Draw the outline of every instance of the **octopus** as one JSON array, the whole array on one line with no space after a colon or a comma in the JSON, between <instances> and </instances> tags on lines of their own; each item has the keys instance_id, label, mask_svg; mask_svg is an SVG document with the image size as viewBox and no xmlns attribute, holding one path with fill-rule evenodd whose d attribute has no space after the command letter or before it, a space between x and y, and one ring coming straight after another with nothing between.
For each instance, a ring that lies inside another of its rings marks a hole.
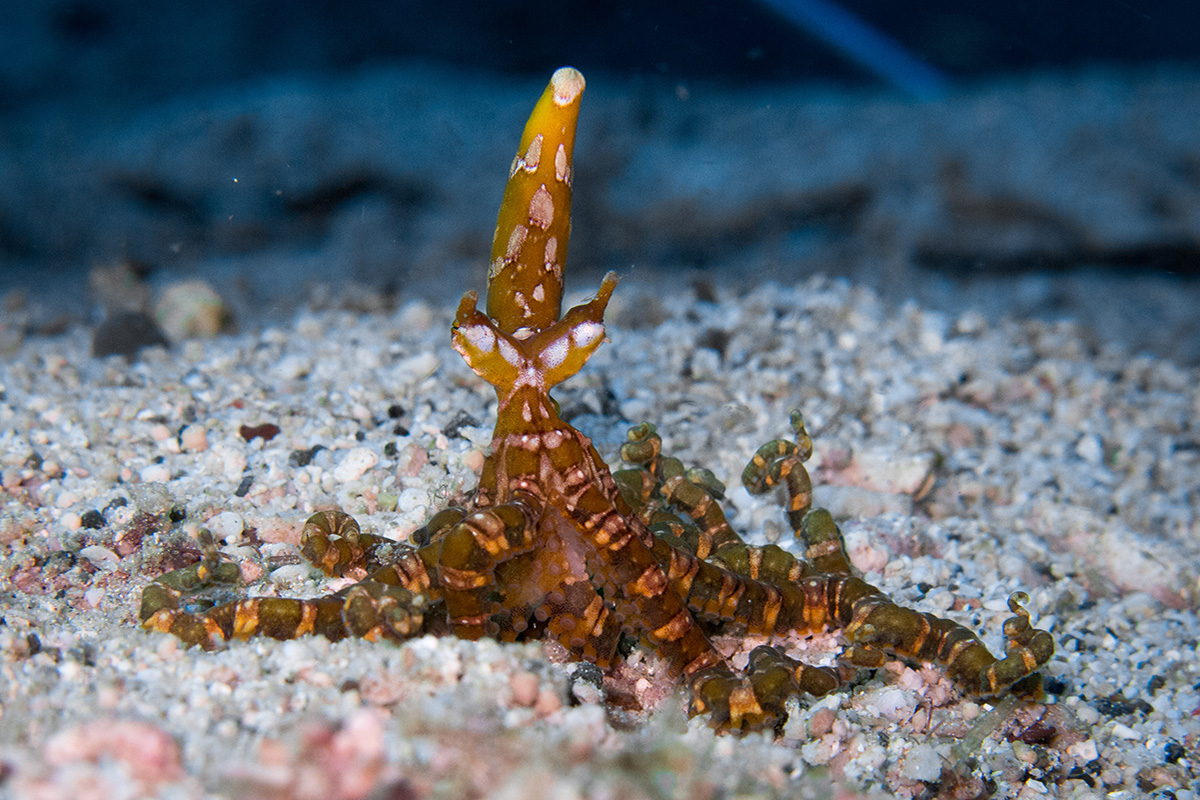
<instances>
[{"instance_id":1,"label":"octopus","mask_svg":"<svg viewBox=\"0 0 1200 800\"><path fill-rule=\"evenodd\" d=\"M1055 652L1051 634L1032 626L1023 592L1010 596L1004 656L994 656L973 632L957 622L899 605L855 573L840 529L828 511L812 506L812 479L804 466L814 447L798 411L791 418L792 436L766 443L754 454L741 479L752 494L783 487L787 519L803 558L777 545L752 546L733 530L719 504L724 488L712 473L663 455L661 438L650 423L633 427L620 454L630 467L612 472L587 436L562 419L549 390L578 372L606 338L604 312L618 280L609 272L595 297L562 313L563 270L568 241L576 122L585 80L576 69L556 70L527 123L511 168L497 223L487 284L486 314L478 309L476 292L464 294L452 326L452 345L499 398L493 439L470 502L438 512L403 543L363 532L353 517L338 511L317 512L303 526L300 549L309 561L329 576L364 574L368 577L332 595L310 599L270 597L216 601L239 582L238 565L224 559L203 530L201 561L158 577L142 593L141 625L209 650L258 634L283 640L310 634L400 642L430 632L511 641L552 638L575 659L611 672L636 643L654 653L690 694L689 715L704 715L719 732L780 731L791 697L828 695L864 668L878 668L891 658L936 665L967 696L1038 695L1041 669ZM787 655L780 640L830 630L846 643L834 666L815 666ZM712 643L717 634L763 639L740 669Z\"/></svg>"}]
</instances>

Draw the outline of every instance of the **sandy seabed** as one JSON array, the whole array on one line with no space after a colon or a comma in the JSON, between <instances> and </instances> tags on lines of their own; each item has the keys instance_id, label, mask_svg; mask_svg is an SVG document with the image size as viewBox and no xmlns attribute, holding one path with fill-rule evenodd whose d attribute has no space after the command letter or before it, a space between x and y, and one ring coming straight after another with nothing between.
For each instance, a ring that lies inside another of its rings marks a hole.
<instances>
[{"instance_id":1,"label":"sandy seabed","mask_svg":"<svg viewBox=\"0 0 1200 800\"><path fill-rule=\"evenodd\" d=\"M1048 703L1001 709L960 696L936 671L895 663L822 700L796 703L780 738L715 736L699 720L685 721L682 694L662 685L653 656L635 655L625 671L648 708L640 713L615 713L592 676L541 646L422 638L401 646L317 639L238 642L219 652L200 652L135 624L139 592L150 580L194 551L196 526L210 527L255 594L312 595L328 582L302 563L296 544L302 522L314 509L338 507L356 515L364 530L402 539L439 507L471 490L494 414L494 397L447 345L448 311L414 300L389 313L308 309L276 328L146 350L135 362L90 358L86 330L29 339L0 368L3 570L0 599L0 773L6 795L21 798L224 797L762 797L894 794L904 796L1132 796L1194 797L1200 729L1195 504L1200 448L1187 431L1200 410L1196 371L1093 344L1073 325L1002 321L886 306L869 290L820 278L706 298L620 286L610 311L610 343L558 395L562 408L612 462L629 423L653 419L671 452L726 479L732 523L753 542L791 544L777 498L750 497L735 479L757 444L785 433L789 408L800 407L814 436L816 500L842 520L852 558L865 575L900 602L962 621L998 650L1008 594L1023 588L1038 624L1053 633L1059 650L1046 669ZM828 660L835 636L796 645ZM269 441L245 430L269 423L280 429Z\"/></svg>"},{"instance_id":2,"label":"sandy seabed","mask_svg":"<svg viewBox=\"0 0 1200 800\"><path fill-rule=\"evenodd\" d=\"M575 261L624 273L609 313L609 343L555 397L611 464L630 424L654 421L669 452L726 480L730 521L749 541L794 547L777 497L751 497L736 480L757 445L787 433L789 410L800 408L814 437L815 500L841 521L855 566L900 603L960 620L999 652L1008 595L1020 589L1059 649L1046 669L1047 703L1015 707L963 698L934 670L894 662L823 700L796 702L779 738L718 736L684 714L684 699L652 655L639 652L607 683L546 647L424 638L397 645L315 639L240 642L206 653L137 627L139 594L152 579L196 557L196 529L210 528L254 595L312 596L341 587L303 564L296 542L312 511L340 507L370 531L402 540L439 508L470 493L491 434L496 399L447 345L453 293L478 284L511 145L538 87L517 87L423 70L384 70L332 81L287 80L165 104L136 119L48 132L40 120L11 129L0 157L0 209L24 254L0 264L0 290L50 264L146 259L166 276L210 279L233 305L245 332L145 349L135 361L94 358L83 313L43 326L38 309L83 293L83 280L35 286L0 318L0 795L17 798L733 798L897 795L907 797L1195 797L1200 790L1199 619L1200 382L1196 284L1138 272L1026 271L1033 267L1192 264L1198 231L1195 132L1200 85L1190 73L1036 75L969 89L932 104L800 89L723 94L682 86L667 99L594 81L585 103L577 162ZM837 655L836 635L789 643L817 663ZM309 281L340 282L316 302ZM396 293L367 289L396 272ZM582 271L567 284L580 297L590 286ZM1037 321L1067 314L1090 325Z\"/></svg>"}]
</instances>

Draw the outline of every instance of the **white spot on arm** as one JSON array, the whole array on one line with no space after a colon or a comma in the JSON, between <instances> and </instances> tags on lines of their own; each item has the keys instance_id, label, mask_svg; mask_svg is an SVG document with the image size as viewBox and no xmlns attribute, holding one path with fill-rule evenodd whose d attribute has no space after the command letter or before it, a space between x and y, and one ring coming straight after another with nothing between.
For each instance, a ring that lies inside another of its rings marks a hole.
<instances>
[{"instance_id":1,"label":"white spot on arm","mask_svg":"<svg viewBox=\"0 0 1200 800\"><path fill-rule=\"evenodd\" d=\"M516 367L520 367L523 360L520 353L512 344L503 338L497 340L499 347L500 355L508 363Z\"/></svg>"},{"instance_id":2,"label":"white spot on arm","mask_svg":"<svg viewBox=\"0 0 1200 800\"><path fill-rule=\"evenodd\" d=\"M543 140L543 135L539 133L533 138L528 147L523 158L523 167L527 173L532 173L538 169L540 162L541 151Z\"/></svg>"},{"instance_id":3,"label":"white spot on arm","mask_svg":"<svg viewBox=\"0 0 1200 800\"><path fill-rule=\"evenodd\" d=\"M555 154L555 176L558 181L565 183L570 184L570 166L564 145L560 142Z\"/></svg>"},{"instance_id":4,"label":"white spot on arm","mask_svg":"<svg viewBox=\"0 0 1200 800\"><path fill-rule=\"evenodd\" d=\"M571 331L571 337L573 341L578 347L585 348L589 346L599 338L604 335L604 328L603 324L597 322L585 321L573 327Z\"/></svg>"},{"instance_id":5,"label":"white spot on arm","mask_svg":"<svg viewBox=\"0 0 1200 800\"><path fill-rule=\"evenodd\" d=\"M514 293L513 298L515 303L522 311L523 317L528 318L532 312L528 302L523 292L518 291Z\"/></svg>"},{"instance_id":6,"label":"white spot on arm","mask_svg":"<svg viewBox=\"0 0 1200 800\"><path fill-rule=\"evenodd\" d=\"M517 225L513 228L506 246L505 257L505 261L511 261L516 259L523 245L528 233L527 227L523 225Z\"/></svg>"},{"instance_id":7,"label":"white spot on arm","mask_svg":"<svg viewBox=\"0 0 1200 800\"><path fill-rule=\"evenodd\" d=\"M552 369L563 363L569 352L569 344L565 336L548 343L540 354L538 360L543 369Z\"/></svg>"},{"instance_id":8,"label":"white spot on arm","mask_svg":"<svg viewBox=\"0 0 1200 800\"><path fill-rule=\"evenodd\" d=\"M460 329L461 334L468 343L475 349L483 353L491 352L495 348L496 338L494 334L488 327L481 325L472 325Z\"/></svg>"},{"instance_id":9,"label":"white spot on arm","mask_svg":"<svg viewBox=\"0 0 1200 800\"><path fill-rule=\"evenodd\" d=\"M544 389L544 383L541 368L530 362L525 362L520 368L514 386L532 386L538 388L540 391Z\"/></svg>"},{"instance_id":10,"label":"white spot on arm","mask_svg":"<svg viewBox=\"0 0 1200 800\"><path fill-rule=\"evenodd\" d=\"M489 268L488 279L491 280L495 278L503 269L507 262L506 258L504 256L500 256L492 262Z\"/></svg>"},{"instance_id":11,"label":"white spot on arm","mask_svg":"<svg viewBox=\"0 0 1200 800\"><path fill-rule=\"evenodd\" d=\"M532 224L543 229L548 228L553 221L554 215L554 203L551 195L544 184L534 193L529 206L529 219Z\"/></svg>"}]
</instances>

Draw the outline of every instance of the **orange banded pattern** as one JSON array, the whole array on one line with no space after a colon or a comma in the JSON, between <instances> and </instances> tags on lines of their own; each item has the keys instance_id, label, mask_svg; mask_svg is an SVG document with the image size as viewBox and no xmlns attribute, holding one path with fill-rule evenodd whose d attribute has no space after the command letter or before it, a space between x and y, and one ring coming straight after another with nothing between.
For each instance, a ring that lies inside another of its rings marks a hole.
<instances>
[{"instance_id":1,"label":"orange banded pattern","mask_svg":"<svg viewBox=\"0 0 1200 800\"><path fill-rule=\"evenodd\" d=\"M1055 651L1051 635L1032 626L1021 594L1011 597L1005 656L994 657L972 632L957 623L900 606L854 573L840 530L827 510L812 508L812 482L804 466L813 446L799 413L792 414L793 440L774 440L758 448L741 479L751 493L784 487L787 519L806 557L798 558L779 546L751 547L733 530L720 506L725 487L711 474L662 455L662 440L649 423L633 427L621 455L634 467L612 474L588 438L561 418L549 391L580 370L605 339L604 313L618 279L606 275L595 298L560 314L570 209L575 128L584 81L576 70L557 70L529 120L510 171L493 244L485 314L478 310L475 292L464 294L452 328L452 344L476 374L496 389L498 408L493 440L469 507L444 509L404 545L361 532L356 521L341 512L318 512L303 527L301 552L328 576L365 575L363 580L333 595L307 600L283 598L229 599L240 575L204 534L200 563L163 575L144 590L140 615L143 626L209 650L257 634L282 639L311 634L399 640L429 632L516 640L552 636L574 657L610 669L620 657L622 639L635 637L660 656L691 690L690 714L706 714L717 729L736 732L777 728L786 718L785 704L792 695L827 695L859 667L880 667L890 656L936 664L967 694L1037 693L1037 674ZM707 638L719 630L769 638L831 629L840 631L849 645L835 667L808 666L769 644L752 650L745 672L734 669Z\"/></svg>"}]
</instances>

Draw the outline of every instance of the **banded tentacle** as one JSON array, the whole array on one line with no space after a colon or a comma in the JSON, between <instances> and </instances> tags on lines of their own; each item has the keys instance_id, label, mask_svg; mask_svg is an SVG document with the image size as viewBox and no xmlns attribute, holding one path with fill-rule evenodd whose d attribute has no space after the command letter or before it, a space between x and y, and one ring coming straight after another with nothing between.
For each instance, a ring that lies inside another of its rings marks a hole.
<instances>
[{"instance_id":1,"label":"banded tentacle","mask_svg":"<svg viewBox=\"0 0 1200 800\"><path fill-rule=\"evenodd\" d=\"M812 455L813 445L800 412L794 409L789 417L796 440L775 439L759 447L742 473L742 483L751 494L761 494L782 483L786 486L788 497L787 518L798 538L803 517L812 504L812 482L804 464Z\"/></svg>"},{"instance_id":2,"label":"banded tentacle","mask_svg":"<svg viewBox=\"0 0 1200 800\"><path fill-rule=\"evenodd\" d=\"M1031 627L1029 612L1022 606L1029 598L1022 593L1015 593L1009 600L1009 608L1015 614L1003 623L1007 642L1005 657L999 658L992 654L973 632L958 623L931 614L899 606L880 593L867 598L848 609L851 619L845 626L845 634L854 644L846 655L847 660L858 666L879 667L889 654L942 666L951 680L969 695L992 696L1020 683L1030 695L1040 693L1040 682L1022 683L1048 662L1054 651L1053 639L1047 632Z\"/></svg>"},{"instance_id":3,"label":"banded tentacle","mask_svg":"<svg viewBox=\"0 0 1200 800\"><path fill-rule=\"evenodd\" d=\"M621 458L637 468L621 471L615 476L623 493L635 508L645 509L648 517L669 507L677 508L693 520L694 526L684 527L679 535L690 545L692 552L702 558L724 547L745 544L729 524L718 501L723 498L725 487L710 470L698 468L687 469L679 459L661 455L662 441L652 423L642 423L628 430L627 441L621 448Z\"/></svg>"},{"instance_id":4,"label":"banded tentacle","mask_svg":"<svg viewBox=\"0 0 1200 800\"><path fill-rule=\"evenodd\" d=\"M227 638L219 625L207 622L203 616L208 610L221 604L218 598L234 589L240 582L240 571L235 563L222 560L209 530L201 529L198 533L198 543L201 550L201 559L195 564L172 571L160 576L143 590L139 615L142 626L149 630L171 633L190 645L212 650Z\"/></svg>"},{"instance_id":5,"label":"banded tentacle","mask_svg":"<svg viewBox=\"0 0 1200 800\"><path fill-rule=\"evenodd\" d=\"M612 475L587 437L562 420L549 391L578 371L605 339L604 312L617 280L609 273L595 298L560 315L570 215L573 143L584 78L566 67L555 73L530 118L513 162L497 222L484 315L473 291L464 295L454 322L451 341L473 371L495 388L499 402L493 442L468 508L447 508L411 536L413 547L362 533L355 521L337 511L312 516L305 525L301 551L327 575L366 574L366 579L334 595L311 600L268 598L223 602L239 579L237 566L222 560L209 536L202 537L202 562L160 577L144 591L141 615L146 628L174 633L187 643L213 649L231 639L258 634L288 639L305 633L397 639L451 626L464 639L487 635L512 640L549 634L577 657L610 668L623 633L638 633L692 689L691 714L708 714L715 728L738 731L771 728L783 721L789 696L832 692L849 666L877 667L890 656L936 663L966 692L1036 691L1036 672L1054 653L1049 633L1033 628L1021 594L1010 598L1006 655L998 659L966 627L898 605L854 573L840 531L827 511L812 508L812 482L804 466L813 446L799 413L792 414L793 441L777 439L760 447L741 477L751 493L785 487L787 519L806 554L803 560L774 545L749 546L733 531L719 505L725 489L713 475L662 455L662 440L649 423L633 428L621 455L635 467ZM838 668L808 666L768 644L751 651L747 669L739 675L711 645L707 633L739 631L768 637L840 629L849 643Z\"/></svg>"},{"instance_id":6,"label":"banded tentacle","mask_svg":"<svg viewBox=\"0 0 1200 800\"><path fill-rule=\"evenodd\" d=\"M228 594L241 581L237 564L223 560L207 530L200 531L201 561L194 565L164 574L143 591L140 618L145 629L174 634L187 644L209 650L218 649L230 640L262 635L281 640L314 633L335 640L348 637L405 639L421 633L427 624L425 612L438 598L431 590L428 574L429 555L401 545L401 552L392 553L388 564L376 567L370 577L337 594L311 599L264 597L216 603L211 600L214 593ZM342 573L350 566L364 566L369 558L363 544L373 547L386 539L360 534L356 521L341 512L317 512L306 522L303 533L313 564L331 575Z\"/></svg>"},{"instance_id":7,"label":"banded tentacle","mask_svg":"<svg viewBox=\"0 0 1200 800\"><path fill-rule=\"evenodd\" d=\"M469 514L451 528L441 540L438 555L438 582L456 637L468 639L499 635L499 626L491 618L501 607L492 596L497 565L528 552L535 546L534 532L541 505L536 499L526 494L522 494L503 504L491 506Z\"/></svg>"},{"instance_id":8,"label":"banded tentacle","mask_svg":"<svg viewBox=\"0 0 1200 800\"><path fill-rule=\"evenodd\" d=\"M772 440L759 448L743 472L742 483L751 494L761 494L780 484L785 486L787 497L786 516L796 539L805 543L805 555L819 572L835 574L851 574L852 570L840 532L828 512L818 508L816 514L810 513L812 506L812 480L804 464L812 455L813 444L800 412L794 409L790 415L790 424L795 436L795 441L780 439Z\"/></svg>"},{"instance_id":9,"label":"banded tentacle","mask_svg":"<svg viewBox=\"0 0 1200 800\"><path fill-rule=\"evenodd\" d=\"M695 614L735 624L748 633L770 636L789 632L802 634L828 628L841 628L851 643L842 659L853 666L880 667L889 655L941 665L960 688L972 695L993 695L1024 679L1045 664L1054 652L1050 634L1034 629L1019 597L1009 601L1015 615L1004 624L1009 644L1005 658L995 658L973 633L958 623L899 606L879 590L853 574L841 531L826 510L810 507L809 481L801 463L811 452L811 444L798 413L791 419L798 443L776 440L761 447L746 471L747 487L761 492L782 482L789 490L788 514L812 564L803 562L776 546L727 545L707 560L699 557L689 542L674 540L681 523L660 525L655 550L673 588ZM758 676L753 668L741 679L716 667L693 683L694 711L715 708L714 720L727 720L731 728L770 721L789 693L801 693L802 681L781 681L773 670ZM799 676L805 666L776 651L771 657L776 665L788 663ZM658 463L665 463L659 441L651 448ZM833 672L820 681L833 680Z\"/></svg>"},{"instance_id":10,"label":"banded tentacle","mask_svg":"<svg viewBox=\"0 0 1200 800\"><path fill-rule=\"evenodd\" d=\"M698 673L690 682L691 698L688 712L690 717L708 713L710 725L719 729L740 733L776 729L786 720L786 703L789 697L807 695L821 697L838 688L842 682L833 668L815 666L793 659L772 646L761 646L750 652L745 676L738 676L723 665Z\"/></svg>"}]
</instances>

